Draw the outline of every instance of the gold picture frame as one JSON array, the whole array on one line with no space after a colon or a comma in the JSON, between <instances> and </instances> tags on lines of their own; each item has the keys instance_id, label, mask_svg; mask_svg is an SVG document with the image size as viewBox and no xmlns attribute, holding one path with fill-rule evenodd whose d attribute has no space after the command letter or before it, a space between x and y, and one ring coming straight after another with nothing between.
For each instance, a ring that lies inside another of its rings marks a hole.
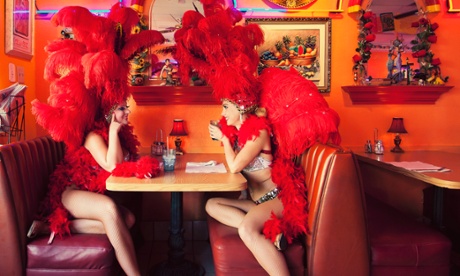
<instances>
[{"instance_id":1,"label":"gold picture frame","mask_svg":"<svg viewBox=\"0 0 460 276\"><path fill-rule=\"evenodd\" d=\"M258 70L260 74L265 68L272 67L278 67L285 70L296 69L301 75L315 83L321 93L330 93L331 51L331 28L332 20L329 18L248 18L245 20L249 23L257 23L263 30L265 39L264 44L257 48L260 59Z\"/></svg>"},{"instance_id":2,"label":"gold picture frame","mask_svg":"<svg viewBox=\"0 0 460 276\"><path fill-rule=\"evenodd\" d=\"M10 1L6 1L5 10L5 54L29 60L32 59L34 52L34 43L33 39L34 33L34 0L12 0Z\"/></svg>"}]
</instances>

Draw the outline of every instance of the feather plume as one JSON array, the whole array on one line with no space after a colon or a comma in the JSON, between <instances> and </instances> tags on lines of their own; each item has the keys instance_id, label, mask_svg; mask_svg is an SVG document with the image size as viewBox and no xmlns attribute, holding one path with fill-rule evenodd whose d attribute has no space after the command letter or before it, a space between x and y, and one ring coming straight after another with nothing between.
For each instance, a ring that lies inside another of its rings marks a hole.
<instances>
[{"instance_id":1,"label":"feather plume","mask_svg":"<svg viewBox=\"0 0 460 276\"><path fill-rule=\"evenodd\" d=\"M158 44L162 44L165 40L162 34L156 31L150 30L146 30L139 33L140 34L131 35L129 40L126 43L123 49L120 54L120 57L125 60L131 59L139 49L152 46Z\"/></svg>"},{"instance_id":2,"label":"feather plume","mask_svg":"<svg viewBox=\"0 0 460 276\"><path fill-rule=\"evenodd\" d=\"M259 79L262 87L261 100L261 105L267 109L269 119L273 126L273 130L279 149L279 154L287 158L301 154L312 145L317 142L332 142L336 144L340 144L340 136L338 131L339 119L338 115L334 110L330 109L327 103L319 92L316 86L310 81L299 75L295 70L285 71L278 68L269 68L264 70Z\"/></svg>"}]
</instances>

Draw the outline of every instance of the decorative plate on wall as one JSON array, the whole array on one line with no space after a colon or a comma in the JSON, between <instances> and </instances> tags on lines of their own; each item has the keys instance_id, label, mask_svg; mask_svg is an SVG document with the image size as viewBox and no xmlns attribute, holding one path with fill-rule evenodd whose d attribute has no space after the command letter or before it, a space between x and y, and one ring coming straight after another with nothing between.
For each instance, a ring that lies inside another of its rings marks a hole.
<instances>
[{"instance_id":1,"label":"decorative plate on wall","mask_svg":"<svg viewBox=\"0 0 460 276\"><path fill-rule=\"evenodd\" d=\"M282 7L289 8L298 8L303 7L312 3L316 1L317 0L268 0L271 2Z\"/></svg>"}]
</instances>

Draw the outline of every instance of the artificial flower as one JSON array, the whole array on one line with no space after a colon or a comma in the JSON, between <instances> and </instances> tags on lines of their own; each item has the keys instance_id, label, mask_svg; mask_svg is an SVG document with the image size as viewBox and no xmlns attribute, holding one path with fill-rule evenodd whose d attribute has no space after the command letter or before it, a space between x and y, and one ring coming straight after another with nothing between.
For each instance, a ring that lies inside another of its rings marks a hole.
<instances>
[{"instance_id":1,"label":"artificial flower","mask_svg":"<svg viewBox=\"0 0 460 276\"><path fill-rule=\"evenodd\" d=\"M369 11L360 10L359 26L360 30L358 36L358 48L355 49L357 53L352 57L354 64L355 62L354 69L358 65L362 65L363 63L367 63L371 55L371 50L373 46L371 42L375 40L375 34L372 34L372 29L376 25L372 21L375 15Z\"/></svg>"},{"instance_id":2,"label":"artificial flower","mask_svg":"<svg viewBox=\"0 0 460 276\"><path fill-rule=\"evenodd\" d=\"M374 23L373 22L369 22L365 24L364 27L368 29L372 29L374 27Z\"/></svg>"},{"instance_id":3,"label":"artificial flower","mask_svg":"<svg viewBox=\"0 0 460 276\"><path fill-rule=\"evenodd\" d=\"M437 66L441 64L441 62L439 58L433 58L431 63L433 66Z\"/></svg>"},{"instance_id":4,"label":"artificial flower","mask_svg":"<svg viewBox=\"0 0 460 276\"><path fill-rule=\"evenodd\" d=\"M352 57L352 58L355 63L357 63L361 61L362 59L360 55L356 54Z\"/></svg>"},{"instance_id":5,"label":"artificial flower","mask_svg":"<svg viewBox=\"0 0 460 276\"><path fill-rule=\"evenodd\" d=\"M371 34L367 35L365 39L366 39L366 42L371 42L375 40L376 39L376 35L374 34ZM365 48L365 49L367 48L371 48L367 45Z\"/></svg>"},{"instance_id":6,"label":"artificial flower","mask_svg":"<svg viewBox=\"0 0 460 276\"><path fill-rule=\"evenodd\" d=\"M412 47L412 56L417 59L420 66L418 75L423 79L432 84L443 84L447 81L448 77L443 78L441 75L441 70L439 66L441 62L439 58L433 58L434 54L431 49L431 44L437 43L437 37L434 31L439 28L439 24L435 23L431 23L429 19L426 18L426 14L422 12L421 15L422 16L418 21L411 24L412 27L417 28L417 33L415 39L411 41Z\"/></svg>"},{"instance_id":7,"label":"artificial flower","mask_svg":"<svg viewBox=\"0 0 460 276\"><path fill-rule=\"evenodd\" d=\"M429 37L428 35L427 41L431 43L436 43L437 41L437 36L435 35L430 35Z\"/></svg>"}]
</instances>

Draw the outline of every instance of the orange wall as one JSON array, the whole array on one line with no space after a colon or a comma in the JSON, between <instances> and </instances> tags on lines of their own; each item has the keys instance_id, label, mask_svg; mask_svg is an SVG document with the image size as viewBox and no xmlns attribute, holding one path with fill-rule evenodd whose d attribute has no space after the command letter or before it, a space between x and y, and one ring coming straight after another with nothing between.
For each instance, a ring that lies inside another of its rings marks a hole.
<instances>
[{"instance_id":1,"label":"orange wall","mask_svg":"<svg viewBox=\"0 0 460 276\"><path fill-rule=\"evenodd\" d=\"M25 119L25 130L26 138L32 138L36 136L36 127L35 120L30 111L30 101L35 98L36 92L36 86L35 59L36 54L30 61L23 59L11 56L5 54L5 5L3 2L0 6L0 54L0 90L14 84L8 80L8 67L9 63L24 67L25 71L25 79L24 84L28 86L25 95L26 106ZM0 137L0 144L8 142L5 137ZM13 137L11 141L15 141Z\"/></svg>"},{"instance_id":2,"label":"orange wall","mask_svg":"<svg viewBox=\"0 0 460 276\"><path fill-rule=\"evenodd\" d=\"M332 21L331 92L324 96L330 106L338 112L341 118L340 129L344 146L362 146L367 139L372 139L374 127L379 129L380 136L389 151L393 143L393 135L386 133L393 117L403 117L408 134L402 135L402 147L406 149L413 148L435 149L442 148L451 148L460 145L460 123L458 119L458 106L460 102L460 83L459 78L455 73L459 66L456 61L460 60L460 52L457 47L460 43L460 37L454 35L460 25L460 15L454 14L447 14L444 10L435 16L434 21L439 23L440 27L437 31L438 39L438 44L433 45L433 50L437 57L441 57L443 74L451 76L448 85L454 85L453 89L446 93L433 105L353 105L348 95L340 87L344 85L352 85L352 58L356 44L357 29L355 16L350 16L345 12L335 17ZM220 106L181 106L177 105L163 106L136 106L135 102L131 100L132 111L131 120L140 139L142 146L149 147L155 138L155 131L160 128L169 133L171 129L173 118L183 118L186 122L189 136L185 138L183 145L186 152L221 152L220 146L215 142L211 141L207 132L207 126L209 119L219 118ZM26 73L31 79L33 87L37 90L36 97L44 102L48 96L48 84L42 79L44 63L46 56L43 49L47 41L59 36L59 30L51 26L48 20L37 20L36 25L36 49L35 62L31 62L27 71L35 71L35 75ZM38 127L36 132L29 133L28 137L43 134ZM2 58L2 70L8 66L3 63L3 50L0 54ZM145 4L145 12L148 12L149 0ZM28 96L30 101L35 95L31 92ZM347 7L349 1L345 0L343 6ZM440 4L445 10L445 0ZM386 72L384 66L381 72ZM23 61L14 60L19 63ZM5 85L3 79L1 84Z\"/></svg>"}]
</instances>

